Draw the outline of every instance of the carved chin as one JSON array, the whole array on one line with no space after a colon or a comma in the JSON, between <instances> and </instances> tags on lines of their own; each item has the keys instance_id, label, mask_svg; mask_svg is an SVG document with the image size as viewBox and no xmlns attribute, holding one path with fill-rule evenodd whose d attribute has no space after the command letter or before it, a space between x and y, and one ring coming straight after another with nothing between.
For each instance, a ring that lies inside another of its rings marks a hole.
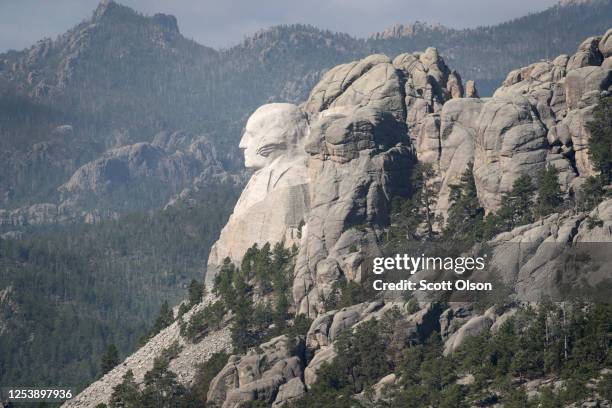
<instances>
[{"instance_id":1,"label":"carved chin","mask_svg":"<svg viewBox=\"0 0 612 408\"><path fill-rule=\"evenodd\" d=\"M245 167L248 168L253 168L257 169L265 167L267 160L264 158L260 156L253 157L249 156L245 156Z\"/></svg>"}]
</instances>

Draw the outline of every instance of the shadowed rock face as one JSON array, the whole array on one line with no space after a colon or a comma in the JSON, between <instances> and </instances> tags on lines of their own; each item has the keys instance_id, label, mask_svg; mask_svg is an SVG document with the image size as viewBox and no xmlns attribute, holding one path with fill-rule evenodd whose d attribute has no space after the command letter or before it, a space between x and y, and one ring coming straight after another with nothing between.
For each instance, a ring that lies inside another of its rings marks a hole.
<instances>
[{"instance_id":1,"label":"shadowed rock face","mask_svg":"<svg viewBox=\"0 0 612 408\"><path fill-rule=\"evenodd\" d=\"M412 161L405 119L406 108L403 93L403 74L385 57L376 55L354 63L342 65L330 71L315 88L305 105L311 116L311 129L306 148L309 158L311 211L307 220L296 263L293 295L298 311L313 317L324 310L322 300L331 293L334 283L342 278L359 281L361 277L361 264L366 254L379 252L377 243L387 224L391 196L407 194L407 181ZM350 254L351 245L358 245L359 254Z\"/></svg>"},{"instance_id":2,"label":"shadowed rock face","mask_svg":"<svg viewBox=\"0 0 612 408\"><path fill-rule=\"evenodd\" d=\"M298 312L314 316L324 311L322 299L329 295L335 282L342 278L359 281L362 277L361 265L365 256L379 253L380 237L389 222L389 208L392 197L408 195L410 173L414 160L414 152L423 161L437 162L440 158L441 146L439 113L445 102L463 97L464 88L459 75L449 69L433 47L422 53L401 54L392 61L381 55L373 55L362 60L339 66L329 71L314 89L304 106L310 117L310 133L306 148L309 158L311 212L307 220L296 263L293 293ZM458 163L467 162L473 156L471 140L464 146L464 139L453 137L452 141L444 143L454 150L468 150L455 160L445 152L446 170L461 167ZM471 124L479 109L471 108L455 116ZM352 247L359 249L358 253L350 253ZM469 92L477 94L473 85ZM452 125L445 123L450 132Z\"/></svg>"}]
</instances>

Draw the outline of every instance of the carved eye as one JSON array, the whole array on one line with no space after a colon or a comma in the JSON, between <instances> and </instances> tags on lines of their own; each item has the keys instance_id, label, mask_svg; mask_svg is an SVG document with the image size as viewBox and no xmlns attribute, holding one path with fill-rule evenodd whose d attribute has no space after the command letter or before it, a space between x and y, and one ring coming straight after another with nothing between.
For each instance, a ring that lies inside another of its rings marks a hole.
<instances>
[{"instance_id":1,"label":"carved eye","mask_svg":"<svg viewBox=\"0 0 612 408\"><path fill-rule=\"evenodd\" d=\"M269 155L275 151L280 150L285 150L286 148L286 143L282 142L283 143L270 143L260 147L257 150L257 154L264 157L268 157Z\"/></svg>"}]
</instances>

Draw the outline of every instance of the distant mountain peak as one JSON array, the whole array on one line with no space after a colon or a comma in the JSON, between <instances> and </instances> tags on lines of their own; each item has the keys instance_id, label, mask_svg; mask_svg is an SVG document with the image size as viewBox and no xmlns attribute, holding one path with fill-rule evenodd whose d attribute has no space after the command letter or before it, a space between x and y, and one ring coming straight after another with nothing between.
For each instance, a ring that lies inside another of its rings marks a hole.
<instances>
[{"instance_id":1,"label":"distant mountain peak","mask_svg":"<svg viewBox=\"0 0 612 408\"><path fill-rule=\"evenodd\" d=\"M153 21L157 23L160 26L170 31L174 32L179 33L179 29L177 19L175 16L161 13L158 13L152 16Z\"/></svg>"},{"instance_id":2,"label":"distant mountain peak","mask_svg":"<svg viewBox=\"0 0 612 408\"><path fill-rule=\"evenodd\" d=\"M371 39L383 39L398 38L411 37L419 33L426 32L439 32L444 33L449 31L450 29L439 23L431 23L416 21L414 23L404 24L397 23L380 32L375 33L370 36Z\"/></svg>"},{"instance_id":3,"label":"distant mountain peak","mask_svg":"<svg viewBox=\"0 0 612 408\"><path fill-rule=\"evenodd\" d=\"M152 16L147 16L140 13L127 6L125 6L112 0L102 0L94 11L92 19L90 21L93 23L97 23L103 21L111 22L116 21L120 21L126 17L130 19L136 16L143 19L147 19L151 21L163 30L167 32L179 33L178 23L175 16L161 13L157 13Z\"/></svg>"},{"instance_id":4,"label":"distant mountain peak","mask_svg":"<svg viewBox=\"0 0 612 408\"><path fill-rule=\"evenodd\" d=\"M601 3L604 1L610 1L608 0L559 0L558 5L561 6L585 5L597 3Z\"/></svg>"},{"instance_id":5,"label":"distant mountain peak","mask_svg":"<svg viewBox=\"0 0 612 408\"><path fill-rule=\"evenodd\" d=\"M94 12L93 19L96 20L102 18L106 15L107 15L110 10L118 4L113 1L114 0L101 0L101 1L98 6Z\"/></svg>"}]
</instances>

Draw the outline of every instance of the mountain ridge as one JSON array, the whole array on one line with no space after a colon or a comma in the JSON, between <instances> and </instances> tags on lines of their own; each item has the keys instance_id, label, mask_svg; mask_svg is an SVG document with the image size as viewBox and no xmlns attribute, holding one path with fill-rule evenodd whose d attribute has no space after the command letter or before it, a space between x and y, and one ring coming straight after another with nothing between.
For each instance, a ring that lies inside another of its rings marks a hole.
<instances>
[{"instance_id":1,"label":"mountain ridge","mask_svg":"<svg viewBox=\"0 0 612 408\"><path fill-rule=\"evenodd\" d=\"M137 142L150 142L159 131L189 131L196 136L207 136L214 144L220 160L228 171L239 170L241 166L235 143L248 114L260 104L271 101L295 102L305 99L310 89L328 68L375 53L384 53L390 56L435 46L465 79L474 79L481 95L490 95L510 70L536 60L570 51L578 45L578 39L602 31L612 11L612 1L556 7L499 25L479 29L417 32L409 38L361 39L305 25L276 26L255 34L236 46L220 51L200 45L181 36L175 17L158 14L147 17L115 2L102 2L91 18L53 40L43 40L23 51L0 54L0 104L22 106L19 116L8 110L1 119L6 124L0 134L0 145L7 156L0 168L0 207L11 209L58 200L57 189L81 166L95 159L109 149ZM57 127L71 125L73 132L60 140L55 137ZM44 169L45 178L32 171L34 167ZM561 21L574 22L560 30ZM28 179L28 183L10 183L21 179ZM145 108L141 100L149 101Z\"/></svg>"}]
</instances>

